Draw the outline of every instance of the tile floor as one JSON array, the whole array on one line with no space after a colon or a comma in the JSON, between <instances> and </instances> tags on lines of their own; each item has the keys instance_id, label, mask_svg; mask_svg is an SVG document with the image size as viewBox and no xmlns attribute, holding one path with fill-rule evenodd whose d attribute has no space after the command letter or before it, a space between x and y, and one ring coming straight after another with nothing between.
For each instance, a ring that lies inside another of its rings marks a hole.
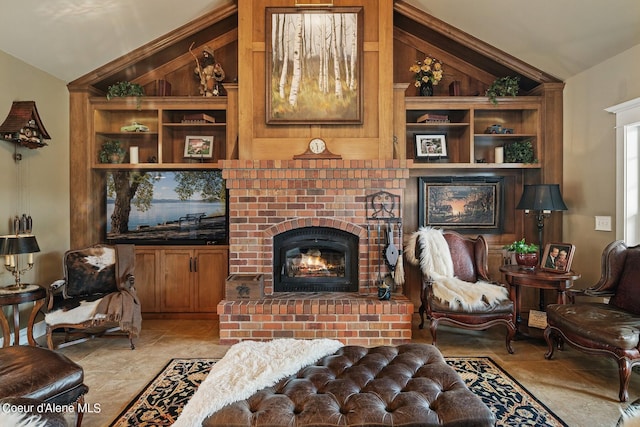
<instances>
[{"instance_id":1,"label":"tile floor","mask_svg":"<svg viewBox=\"0 0 640 427\"><path fill-rule=\"evenodd\" d=\"M544 403L570 426L615 426L621 406L617 400L618 390L617 367L613 360L601 357L590 357L569 348L557 353L552 361L545 360L546 345L544 340L526 339L514 342L515 355L508 355L504 343L504 332L500 326L484 332L470 331L441 326L438 335L438 346L444 356L489 356ZM135 351L129 350L127 338L98 339L59 350L84 367L86 384L91 388L85 399L90 405L99 404L100 412L85 414L82 426L87 427L106 427L165 365L173 357L205 357L220 358L229 347L219 345L217 322L201 320L145 320ZM417 329L418 319L416 314L414 324L413 341L431 343L429 329ZM630 386L630 401L640 397L640 375L633 373Z\"/></svg>"}]
</instances>

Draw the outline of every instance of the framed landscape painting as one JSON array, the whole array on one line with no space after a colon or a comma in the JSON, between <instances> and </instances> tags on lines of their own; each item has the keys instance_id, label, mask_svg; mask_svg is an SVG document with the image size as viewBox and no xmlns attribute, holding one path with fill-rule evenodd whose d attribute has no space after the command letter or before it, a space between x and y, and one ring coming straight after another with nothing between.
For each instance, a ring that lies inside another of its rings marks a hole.
<instances>
[{"instance_id":1,"label":"framed landscape painting","mask_svg":"<svg viewBox=\"0 0 640 427\"><path fill-rule=\"evenodd\" d=\"M455 230L460 232L477 233L500 233L502 228L503 194L503 177L419 177L419 216L420 226L429 226Z\"/></svg>"},{"instance_id":2,"label":"framed landscape painting","mask_svg":"<svg viewBox=\"0 0 640 427\"><path fill-rule=\"evenodd\" d=\"M362 49L363 43L362 20L362 7L339 7L327 9L281 8L267 8L266 25L266 123L271 124L341 124L362 123Z\"/></svg>"}]
</instances>

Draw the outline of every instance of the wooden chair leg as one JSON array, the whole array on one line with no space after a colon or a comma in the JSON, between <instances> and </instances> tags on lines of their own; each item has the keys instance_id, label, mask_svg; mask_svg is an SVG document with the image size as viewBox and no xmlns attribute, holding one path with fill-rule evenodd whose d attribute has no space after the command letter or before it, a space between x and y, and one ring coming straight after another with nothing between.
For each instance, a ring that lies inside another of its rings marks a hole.
<instances>
[{"instance_id":1,"label":"wooden chair leg","mask_svg":"<svg viewBox=\"0 0 640 427\"><path fill-rule=\"evenodd\" d=\"M516 333L516 328L513 322L508 322L507 325L506 346L507 349L509 354L513 354L514 352L512 345L512 341L515 337Z\"/></svg>"},{"instance_id":2,"label":"wooden chair leg","mask_svg":"<svg viewBox=\"0 0 640 427\"><path fill-rule=\"evenodd\" d=\"M438 319L432 318L430 320L430 332L432 336L432 345L437 346L437 331L438 323L439 323Z\"/></svg>"},{"instance_id":3,"label":"wooden chair leg","mask_svg":"<svg viewBox=\"0 0 640 427\"><path fill-rule=\"evenodd\" d=\"M628 387L632 370L630 361L625 358L619 358L618 361L618 366L620 382L619 391L619 398L620 402L626 402L628 399Z\"/></svg>"},{"instance_id":4,"label":"wooden chair leg","mask_svg":"<svg viewBox=\"0 0 640 427\"><path fill-rule=\"evenodd\" d=\"M419 308L419 312L421 320L421 322L419 325L419 329L424 329L425 317L424 315L426 310L425 307L424 303L423 302Z\"/></svg>"},{"instance_id":5,"label":"wooden chair leg","mask_svg":"<svg viewBox=\"0 0 640 427\"><path fill-rule=\"evenodd\" d=\"M84 395L81 395L76 402L75 427L81 427L81 425L84 413L85 401Z\"/></svg>"}]
</instances>

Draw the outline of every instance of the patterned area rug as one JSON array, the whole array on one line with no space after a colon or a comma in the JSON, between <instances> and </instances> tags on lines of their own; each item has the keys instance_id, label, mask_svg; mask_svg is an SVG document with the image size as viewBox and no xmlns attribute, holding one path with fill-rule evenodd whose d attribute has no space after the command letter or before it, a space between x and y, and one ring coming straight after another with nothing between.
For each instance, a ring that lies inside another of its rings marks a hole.
<instances>
[{"instance_id":1,"label":"patterned area rug","mask_svg":"<svg viewBox=\"0 0 640 427\"><path fill-rule=\"evenodd\" d=\"M470 390L480 397L496 416L498 426L568 426L506 372L488 357L447 357L446 360L461 376ZM173 424L184 406L208 374L216 359L172 359L163 370L128 406L111 425L111 427L143 426L169 426Z\"/></svg>"}]
</instances>

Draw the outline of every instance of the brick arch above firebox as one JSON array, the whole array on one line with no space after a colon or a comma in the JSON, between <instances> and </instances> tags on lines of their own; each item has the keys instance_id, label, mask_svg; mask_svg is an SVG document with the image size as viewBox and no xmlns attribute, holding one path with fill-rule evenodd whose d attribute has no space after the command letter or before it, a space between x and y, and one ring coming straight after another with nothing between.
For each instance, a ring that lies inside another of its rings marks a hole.
<instances>
[{"instance_id":1,"label":"brick arch above firebox","mask_svg":"<svg viewBox=\"0 0 640 427\"><path fill-rule=\"evenodd\" d=\"M304 227L327 227L342 230L353 234L362 239L366 237L366 229L354 223L335 218L311 217L309 218L296 218L284 221L273 225L264 230L264 236L267 238L271 238L276 235L284 232Z\"/></svg>"}]
</instances>

